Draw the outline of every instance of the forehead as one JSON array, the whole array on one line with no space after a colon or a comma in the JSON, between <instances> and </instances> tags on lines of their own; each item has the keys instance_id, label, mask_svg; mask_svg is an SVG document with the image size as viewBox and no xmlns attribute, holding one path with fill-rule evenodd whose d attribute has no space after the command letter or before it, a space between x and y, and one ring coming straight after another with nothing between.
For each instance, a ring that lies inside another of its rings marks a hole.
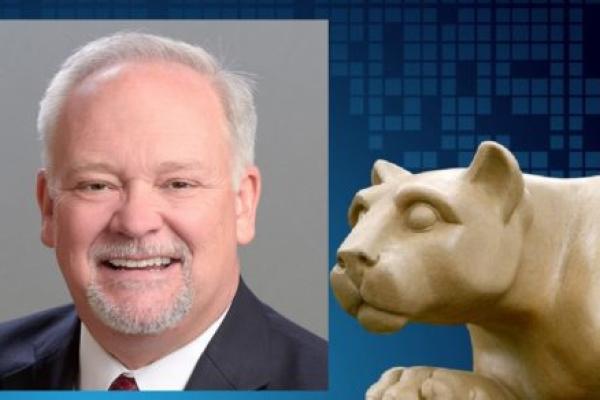
<instances>
[{"instance_id":1,"label":"forehead","mask_svg":"<svg viewBox=\"0 0 600 400\"><path fill-rule=\"evenodd\" d=\"M52 150L73 157L92 152L120 151L124 149L139 151L150 150L155 153L170 151L174 153L196 150L203 147L210 148L227 137L226 121L219 96L210 78L180 64L161 62L125 62L101 69L87 77L72 89L59 119L57 133Z\"/></svg>"}]
</instances>

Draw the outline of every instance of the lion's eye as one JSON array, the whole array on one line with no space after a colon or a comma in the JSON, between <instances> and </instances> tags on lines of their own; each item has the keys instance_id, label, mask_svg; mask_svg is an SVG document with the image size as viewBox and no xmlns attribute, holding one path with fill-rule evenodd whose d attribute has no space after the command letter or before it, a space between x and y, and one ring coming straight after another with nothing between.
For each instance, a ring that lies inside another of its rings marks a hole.
<instances>
[{"instance_id":1,"label":"lion's eye","mask_svg":"<svg viewBox=\"0 0 600 400\"><path fill-rule=\"evenodd\" d=\"M434 225L438 218L436 212L430 205L422 203L417 203L412 206L407 210L406 219L406 223L409 228L416 231L424 231L430 229Z\"/></svg>"}]
</instances>

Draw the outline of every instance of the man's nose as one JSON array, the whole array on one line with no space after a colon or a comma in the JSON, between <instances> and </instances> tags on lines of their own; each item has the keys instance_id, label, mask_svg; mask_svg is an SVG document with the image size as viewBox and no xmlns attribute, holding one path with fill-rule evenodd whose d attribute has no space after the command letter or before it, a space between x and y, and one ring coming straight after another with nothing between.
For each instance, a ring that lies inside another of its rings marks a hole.
<instances>
[{"instance_id":1,"label":"man's nose","mask_svg":"<svg viewBox=\"0 0 600 400\"><path fill-rule=\"evenodd\" d=\"M128 185L124 190L123 198L119 206L115 211L110 222L110 227L111 231L131 238L140 238L146 235L157 232L161 227L163 223L163 219L158 207L152 188L140 183Z\"/></svg>"}]
</instances>

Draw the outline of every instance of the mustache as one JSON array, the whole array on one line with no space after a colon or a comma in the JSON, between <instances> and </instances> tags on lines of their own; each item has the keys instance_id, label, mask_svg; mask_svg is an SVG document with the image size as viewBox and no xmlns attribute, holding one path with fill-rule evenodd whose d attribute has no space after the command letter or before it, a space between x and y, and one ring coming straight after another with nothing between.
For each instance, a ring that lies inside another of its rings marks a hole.
<instances>
[{"instance_id":1,"label":"mustache","mask_svg":"<svg viewBox=\"0 0 600 400\"><path fill-rule=\"evenodd\" d=\"M111 258L144 257L166 257L180 259L188 259L191 253L189 248L182 240L174 239L169 242L155 243L145 242L137 240L129 240L106 242L93 245L90 250L90 258L94 260L105 260Z\"/></svg>"}]
</instances>

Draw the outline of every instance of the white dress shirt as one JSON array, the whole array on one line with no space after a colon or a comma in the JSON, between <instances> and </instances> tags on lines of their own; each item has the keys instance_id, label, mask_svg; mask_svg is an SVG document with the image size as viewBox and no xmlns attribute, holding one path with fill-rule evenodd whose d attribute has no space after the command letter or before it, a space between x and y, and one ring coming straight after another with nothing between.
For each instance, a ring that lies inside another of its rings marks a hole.
<instances>
[{"instance_id":1,"label":"white dress shirt","mask_svg":"<svg viewBox=\"0 0 600 400\"><path fill-rule=\"evenodd\" d=\"M100 346L87 329L85 324L81 323L80 346L79 350L80 372L79 389L84 390L107 390L115 378L123 373L134 378L140 390L183 390L192 373L197 362L222 322L227 313L228 309L199 336L186 345L158 360L144 367L134 370L129 370Z\"/></svg>"}]
</instances>

